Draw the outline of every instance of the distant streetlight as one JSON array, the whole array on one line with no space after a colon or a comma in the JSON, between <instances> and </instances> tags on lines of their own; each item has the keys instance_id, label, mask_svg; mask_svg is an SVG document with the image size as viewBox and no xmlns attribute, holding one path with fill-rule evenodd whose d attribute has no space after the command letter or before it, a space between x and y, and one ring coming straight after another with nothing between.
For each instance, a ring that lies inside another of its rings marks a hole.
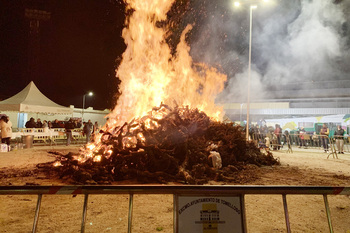
<instances>
[{"instance_id":1,"label":"distant streetlight","mask_svg":"<svg viewBox=\"0 0 350 233\"><path fill-rule=\"evenodd\" d=\"M250 100L251 72L251 60L252 40L252 17L253 9L256 9L257 7L256 3L257 4L262 1L252 1L254 0L246 2L244 3L249 4L249 10L250 14L249 23L249 52L248 69L248 73L247 92L247 113L246 132L246 139L248 142L249 138L249 125L250 105ZM235 1L234 4L235 7L240 7L241 5L242 4L238 1ZM267 2L270 0L263 0L263 2Z\"/></svg>"},{"instance_id":2,"label":"distant streetlight","mask_svg":"<svg viewBox=\"0 0 350 233\"><path fill-rule=\"evenodd\" d=\"M82 122L84 122L84 117L83 119L84 115L85 103L85 99L86 95L91 96L93 96L93 92L89 92L89 93L83 95L83 101L82 116Z\"/></svg>"}]
</instances>

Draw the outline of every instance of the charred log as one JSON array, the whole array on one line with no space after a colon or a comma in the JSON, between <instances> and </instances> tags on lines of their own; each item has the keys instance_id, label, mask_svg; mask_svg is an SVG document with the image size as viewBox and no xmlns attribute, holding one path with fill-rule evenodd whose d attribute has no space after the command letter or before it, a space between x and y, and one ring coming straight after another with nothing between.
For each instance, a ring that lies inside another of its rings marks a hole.
<instances>
[{"instance_id":1,"label":"charred log","mask_svg":"<svg viewBox=\"0 0 350 233\"><path fill-rule=\"evenodd\" d=\"M176 107L172 109L164 104L158 108L154 108L151 114L140 119L136 119L119 127L111 128L101 132L101 139L96 150L85 150L77 155L70 153L66 155L56 153L57 159L54 163L45 166L54 169L61 178L70 178L76 183L82 184L91 183L110 183L114 181L134 179L144 183L155 182L159 183L180 182L191 184L203 184L211 180L232 182L237 180L240 172L248 164L253 164L258 166L279 164L279 161L274 158L270 152L263 153L252 143L246 141L240 126L236 126L232 123L225 123L213 121L204 113L196 109ZM218 152L222 166L216 168L210 155L212 151Z\"/></svg>"}]
</instances>

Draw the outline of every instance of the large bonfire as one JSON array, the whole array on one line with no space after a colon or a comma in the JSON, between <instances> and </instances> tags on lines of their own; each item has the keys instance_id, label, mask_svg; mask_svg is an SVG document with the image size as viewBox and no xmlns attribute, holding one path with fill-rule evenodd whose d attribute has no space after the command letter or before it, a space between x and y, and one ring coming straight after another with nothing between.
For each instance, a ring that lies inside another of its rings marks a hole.
<instances>
[{"instance_id":1,"label":"large bonfire","mask_svg":"<svg viewBox=\"0 0 350 233\"><path fill-rule=\"evenodd\" d=\"M228 180L233 181L236 173L248 163L260 165L279 164L270 153L263 154L251 143L245 141L239 126L221 122L223 111L214 101L217 94L223 90L226 76L215 69L202 64L194 64L189 53L190 49L185 40L186 34L192 29L191 24L187 26L182 34L174 56L166 40L169 29L164 24L167 18L167 13L175 0L125 0L130 15L126 20L126 27L123 31L123 37L127 46L123 59L117 71L117 76L121 81L119 98L116 107L108 117L107 123L95 138L93 143L89 144L78 155L70 154L59 157L54 164L61 177L69 176L77 183L102 183L135 178L143 182L159 182L180 181L188 183L204 183L210 180Z\"/></svg>"}]
</instances>

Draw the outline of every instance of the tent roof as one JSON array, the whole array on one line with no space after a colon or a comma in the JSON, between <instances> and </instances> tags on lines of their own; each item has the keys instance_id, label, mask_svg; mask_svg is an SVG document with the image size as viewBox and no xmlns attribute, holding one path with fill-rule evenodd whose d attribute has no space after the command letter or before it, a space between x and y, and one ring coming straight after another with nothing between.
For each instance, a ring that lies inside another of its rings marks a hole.
<instances>
[{"instance_id":1,"label":"tent roof","mask_svg":"<svg viewBox=\"0 0 350 233\"><path fill-rule=\"evenodd\" d=\"M40 113L49 113L70 114L73 112L73 109L59 105L52 101L43 94L40 91L36 86L32 80L22 91L11 97L3 101L0 101L0 110L5 111L33 112Z\"/></svg>"}]
</instances>

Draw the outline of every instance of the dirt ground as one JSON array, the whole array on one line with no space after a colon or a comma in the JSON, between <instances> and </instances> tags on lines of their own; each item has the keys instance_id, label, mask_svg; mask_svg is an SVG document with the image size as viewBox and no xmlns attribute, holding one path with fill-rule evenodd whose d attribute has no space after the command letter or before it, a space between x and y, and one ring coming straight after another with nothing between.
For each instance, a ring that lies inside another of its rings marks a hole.
<instances>
[{"instance_id":1,"label":"dirt ground","mask_svg":"<svg viewBox=\"0 0 350 233\"><path fill-rule=\"evenodd\" d=\"M279 158L282 166L264 167L251 166L248 170L242 171L240 175L254 174L255 179L250 179L246 183L234 184L212 182L209 184L224 185L277 185L318 186L350 186L350 153L340 154L337 159L331 155L327 160L327 154L320 149L305 149L293 148L294 153L286 153L286 150L272 152L274 156ZM47 152L51 150L66 153L79 150L79 146L61 146L47 147L41 146L35 148L19 150L0 154L0 185L4 186L13 185L69 185L61 180L49 178L36 169L37 164L54 160L54 156ZM44 195L42 199L40 214L37 232L80 232L84 195ZM85 232L127 232L127 220L129 200L129 195L90 195L88 202L88 211ZM132 231L138 233L165 232L173 232L173 195L134 195ZM245 195L248 232L286 232L282 201L282 197L278 195ZM287 199L292 232L329 232L323 199L321 195L287 195ZM0 195L0 232L31 232L37 199L36 195ZM350 233L350 197L344 195L328 196L334 232L345 233Z\"/></svg>"}]
</instances>

